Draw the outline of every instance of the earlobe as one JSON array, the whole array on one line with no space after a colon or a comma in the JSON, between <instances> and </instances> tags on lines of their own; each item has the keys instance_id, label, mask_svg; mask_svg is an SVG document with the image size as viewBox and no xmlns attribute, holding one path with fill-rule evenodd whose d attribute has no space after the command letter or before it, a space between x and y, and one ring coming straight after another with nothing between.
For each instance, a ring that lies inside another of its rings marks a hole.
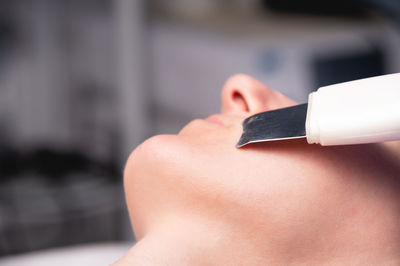
<instances>
[{"instance_id":1,"label":"earlobe","mask_svg":"<svg viewBox=\"0 0 400 266\"><path fill-rule=\"evenodd\" d=\"M222 113L232 113L242 115L250 115L261 112L274 109L286 107L296 103L283 95L270 89L259 81L250 76L243 74L238 74L229 78L224 85L222 92Z\"/></svg>"}]
</instances>

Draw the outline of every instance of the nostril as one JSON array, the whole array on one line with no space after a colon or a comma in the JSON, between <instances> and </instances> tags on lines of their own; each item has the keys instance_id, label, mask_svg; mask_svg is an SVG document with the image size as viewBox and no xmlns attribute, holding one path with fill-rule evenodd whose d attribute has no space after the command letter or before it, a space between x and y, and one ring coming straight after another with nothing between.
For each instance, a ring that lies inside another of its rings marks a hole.
<instances>
[{"instance_id":1,"label":"nostril","mask_svg":"<svg viewBox=\"0 0 400 266\"><path fill-rule=\"evenodd\" d=\"M231 97L233 101L233 102L236 106L237 107L241 110L248 112L249 110L249 108L243 95L238 91L234 90L233 92L232 90L232 95Z\"/></svg>"}]
</instances>

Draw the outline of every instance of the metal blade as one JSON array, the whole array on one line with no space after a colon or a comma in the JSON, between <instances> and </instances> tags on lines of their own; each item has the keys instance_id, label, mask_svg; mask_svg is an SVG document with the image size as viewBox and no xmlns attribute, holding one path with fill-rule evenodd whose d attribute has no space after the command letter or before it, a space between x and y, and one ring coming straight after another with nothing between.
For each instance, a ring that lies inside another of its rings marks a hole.
<instances>
[{"instance_id":1,"label":"metal blade","mask_svg":"<svg viewBox=\"0 0 400 266\"><path fill-rule=\"evenodd\" d=\"M243 132L236 146L238 148L250 143L299 138L304 138L306 135L305 126L308 104L306 103L294 106L261 113L249 117L243 121Z\"/></svg>"}]
</instances>

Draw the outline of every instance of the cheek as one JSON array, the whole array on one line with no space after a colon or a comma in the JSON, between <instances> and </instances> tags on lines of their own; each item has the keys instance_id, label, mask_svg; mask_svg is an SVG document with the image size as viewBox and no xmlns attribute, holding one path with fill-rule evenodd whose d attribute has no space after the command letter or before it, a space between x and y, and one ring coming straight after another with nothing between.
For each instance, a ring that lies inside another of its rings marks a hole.
<instances>
[{"instance_id":1,"label":"cheek","mask_svg":"<svg viewBox=\"0 0 400 266\"><path fill-rule=\"evenodd\" d=\"M334 208L338 198L343 198L340 182L331 175L333 169L329 169L329 164L311 156L307 158L303 150L298 155L294 149L286 151L282 149L273 151L263 150L259 152L250 150L227 151L221 154L215 162L210 165L210 174L202 179L205 188L204 191L209 201L220 207L220 215L228 221L237 223L258 225L262 228L271 228L275 231L281 227L280 231L293 231L289 228L296 226L300 227L313 222L320 216L325 217Z\"/></svg>"}]
</instances>

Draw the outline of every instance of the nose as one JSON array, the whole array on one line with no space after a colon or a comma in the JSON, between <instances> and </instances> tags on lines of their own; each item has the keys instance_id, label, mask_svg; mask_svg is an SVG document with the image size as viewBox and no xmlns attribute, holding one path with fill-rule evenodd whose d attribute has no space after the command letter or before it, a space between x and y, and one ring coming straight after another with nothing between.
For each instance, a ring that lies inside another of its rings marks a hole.
<instances>
[{"instance_id":1,"label":"nose","mask_svg":"<svg viewBox=\"0 0 400 266\"><path fill-rule=\"evenodd\" d=\"M296 103L280 93L270 89L261 82L250 76L243 74L236 74L228 79L223 87L221 95L222 101L222 113L227 113L248 116L257 113L269 110L286 107Z\"/></svg>"}]
</instances>

